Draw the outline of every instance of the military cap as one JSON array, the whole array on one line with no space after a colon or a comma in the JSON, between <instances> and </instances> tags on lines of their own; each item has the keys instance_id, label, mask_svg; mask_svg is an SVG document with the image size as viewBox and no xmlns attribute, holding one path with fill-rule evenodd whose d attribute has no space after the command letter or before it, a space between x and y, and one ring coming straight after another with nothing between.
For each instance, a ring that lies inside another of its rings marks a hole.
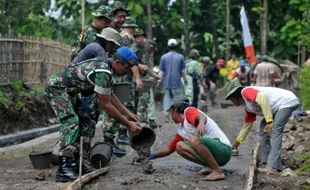
<instances>
[{"instance_id":1,"label":"military cap","mask_svg":"<svg viewBox=\"0 0 310 190\"><path fill-rule=\"evenodd\" d=\"M126 21L122 26L122 28L133 28L131 27L137 28L138 26L136 23L136 19L132 17L126 17Z\"/></svg>"},{"instance_id":2,"label":"military cap","mask_svg":"<svg viewBox=\"0 0 310 190\"><path fill-rule=\"evenodd\" d=\"M108 41L112 42L117 45L122 47L123 41L119 32L114 29L110 27L107 28L104 28L101 32L101 33L97 34L99 33L95 34L100 38L102 38Z\"/></svg>"},{"instance_id":3,"label":"military cap","mask_svg":"<svg viewBox=\"0 0 310 190\"><path fill-rule=\"evenodd\" d=\"M126 8L125 4L123 2L119 1L114 1L113 5L112 6L112 11L114 15L116 11L119 10L123 10L127 12L127 14L130 10Z\"/></svg>"},{"instance_id":4,"label":"military cap","mask_svg":"<svg viewBox=\"0 0 310 190\"><path fill-rule=\"evenodd\" d=\"M100 7L93 12L91 14L95 17L105 17L111 20L112 16L112 8L108 6L104 5L101 5Z\"/></svg>"},{"instance_id":5,"label":"military cap","mask_svg":"<svg viewBox=\"0 0 310 190\"><path fill-rule=\"evenodd\" d=\"M117 54L132 67L133 66L137 66L138 64L138 58L136 54L134 53L132 49L124 46L121 47L117 49Z\"/></svg>"},{"instance_id":6,"label":"military cap","mask_svg":"<svg viewBox=\"0 0 310 190\"><path fill-rule=\"evenodd\" d=\"M189 52L189 56L192 57L199 57L200 55L199 56L199 51L197 49L193 49Z\"/></svg>"},{"instance_id":7,"label":"military cap","mask_svg":"<svg viewBox=\"0 0 310 190\"><path fill-rule=\"evenodd\" d=\"M145 36L146 38L146 35L142 29L138 28L136 28L134 32L134 37L141 35Z\"/></svg>"}]
</instances>

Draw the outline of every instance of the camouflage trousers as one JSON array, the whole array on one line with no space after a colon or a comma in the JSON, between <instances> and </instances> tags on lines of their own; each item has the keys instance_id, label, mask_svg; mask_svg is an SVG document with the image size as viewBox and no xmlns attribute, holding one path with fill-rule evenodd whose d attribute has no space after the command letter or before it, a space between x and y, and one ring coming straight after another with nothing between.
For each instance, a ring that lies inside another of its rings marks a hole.
<instances>
[{"instance_id":1,"label":"camouflage trousers","mask_svg":"<svg viewBox=\"0 0 310 190\"><path fill-rule=\"evenodd\" d=\"M155 102L154 98L153 91L151 88L148 92L139 93L139 98L137 110L137 115L140 122L144 123L148 123L150 119L151 120L155 120Z\"/></svg>"},{"instance_id":2,"label":"camouflage trousers","mask_svg":"<svg viewBox=\"0 0 310 190\"><path fill-rule=\"evenodd\" d=\"M104 125L103 132L105 138L109 138L114 139L117 132L120 134L118 135L126 135L127 133L127 127L123 125L120 124L116 121L110 117L109 117L107 113L105 111L104 115L104 119L103 121ZM132 82L131 92L129 94L131 97L132 101L128 102L123 102L123 106L124 104L128 109L134 113L135 111L135 107L133 99L134 95L134 85L133 81L129 81ZM128 82L128 79L127 79L123 77L115 77L115 79L114 83Z\"/></svg>"},{"instance_id":3,"label":"camouflage trousers","mask_svg":"<svg viewBox=\"0 0 310 190\"><path fill-rule=\"evenodd\" d=\"M82 97L76 93L68 93L68 90L65 85L61 81L63 80L58 76L53 74L50 78L48 85L45 90L45 93L56 115L60 122L60 137L59 135L60 145L59 156L73 157L79 150L80 140L80 136L84 136L84 153L88 154L90 147L91 138L94 137L95 131L95 126L97 122L99 115L99 101L96 94L91 94L86 97Z\"/></svg>"}]
</instances>

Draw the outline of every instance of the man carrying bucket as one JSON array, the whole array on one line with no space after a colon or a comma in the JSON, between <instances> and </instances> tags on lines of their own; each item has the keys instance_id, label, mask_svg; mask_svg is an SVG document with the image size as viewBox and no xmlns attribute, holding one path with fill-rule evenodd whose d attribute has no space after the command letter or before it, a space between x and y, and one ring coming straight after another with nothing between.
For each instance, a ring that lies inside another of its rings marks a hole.
<instances>
[{"instance_id":1,"label":"man carrying bucket","mask_svg":"<svg viewBox=\"0 0 310 190\"><path fill-rule=\"evenodd\" d=\"M150 160L154 159L164 157L169 155L175 151L189 161L202 165L206 167L199 172L199 174L210 174L201 179L203 180L212 181L225 179L225 176L220 167L226 165L229 161L231 157L231 144L226 136L215 122L203 112L196 108L190 107L189 100L184 95L180 95L173 98L167 111L170 112L171 116L175 123L181 123L181 124L176 135L167 147L157 152L150 152ZM139 158L135 160L139 162Z\"/></svg>"},{"instance_id":2,"label":"man carrying bucket","mask_svg":"<svg viewBox=\"0 0 310 190\"><path fill-rule=\"evenodd\" d=\"M118 98L114 95L112 89L114 76L124 76L132 67L138 63L137 57L131 49L126 47L120 47L110 60L109 58L106 63L99 59L91 59L76 65L71 65L64 71L58 74L52 74L45 89L45 93L55 113L61 124L60 133L59 167L56 176L56 181L63 182L73 181L78 178L79 148L79 136L91 136L94 134L90 134L81 127L79 118L88 116L79 114L88 113L87 109L97 109L90 106L85 106L84 101L79 94L85 97L95 94L97 94L101 106L103 110L120 123L126 126L130 132L134 135L142 131L138 123L137 117L119 102ZM94 170L92 166L87 162L83 162L83 175ZM68 92L70 89L70 95Z\"/></svg>"}]
</instances>

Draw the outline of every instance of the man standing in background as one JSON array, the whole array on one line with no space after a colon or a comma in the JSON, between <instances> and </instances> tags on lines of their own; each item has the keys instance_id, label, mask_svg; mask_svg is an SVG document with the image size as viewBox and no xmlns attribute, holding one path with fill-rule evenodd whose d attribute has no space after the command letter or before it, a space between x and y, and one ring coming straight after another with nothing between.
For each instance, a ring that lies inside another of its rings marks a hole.
<instances>
[{"instance_id":1,"label":"man standing in background","mask_svg":"<svg viewBox=\"0 0 310 190\"><path fill-rule=\"evenodd\" d=\"M236 58L236 56L234 53L231 58L227 63L226 65L228 72L227 80L228 78L228 80L232 80L233 75L235 71L239 66L239 62Z\"/></svg>"},{"instance_id":2,"label":"man standing in background","mask_svg":"<svg viewBox=\"0 0 310 190\"><path fill-rule=\"evenodd\" d=\"M184 94L183 86L182 85L181 78L182 76L185 84L186 86L187 84L186 73L186 69L185 65L184 56L176 52L176 50L178 43L176 39L169 39L168 44L169 52L165 54L161 57L160 63L159 84L163 79L163 87L165 90L164 102L163 104L164 110L167 110L172 98L178 95L180 95ZM165 111L165 122L169 122L169 113Z\"/></svg>"}]
</instances>

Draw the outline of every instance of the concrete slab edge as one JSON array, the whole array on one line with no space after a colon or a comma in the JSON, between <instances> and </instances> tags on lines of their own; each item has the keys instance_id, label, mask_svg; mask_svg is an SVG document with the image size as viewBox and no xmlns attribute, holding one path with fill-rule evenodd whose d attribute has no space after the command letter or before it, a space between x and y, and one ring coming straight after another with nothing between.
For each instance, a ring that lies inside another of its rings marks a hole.
<instances>
[{"instance_id":1,"label":"concrete slab edge","mask_svg":"<svg viewBox=\"0 0 310 190\"><path fill-rule=\"evenodd\" d=\"M246 184L244 188L244 190L252 190L254 185L254 179L256 174L257 166L257 162L259 146L259 142L258 144L257 142L252 152L252 156L250 165L249 170L249 175L247 179Z\"/></svg>"},{"instance_id":2,"label":"concrete slab edge","mask_svg":"<svg viewBox=\"0 0 310 190\"><path fill-rule=\"evenodd\" d=\"M56 124L47 127L41 128L37 128L25 131L20 132L13 134L2 136L0 136L0 147L4 147L8 145L17 144L24 142L24 141L32 139L45 135L59 131L60 127L60 124Z\"/></svg>"}]
</instances>

